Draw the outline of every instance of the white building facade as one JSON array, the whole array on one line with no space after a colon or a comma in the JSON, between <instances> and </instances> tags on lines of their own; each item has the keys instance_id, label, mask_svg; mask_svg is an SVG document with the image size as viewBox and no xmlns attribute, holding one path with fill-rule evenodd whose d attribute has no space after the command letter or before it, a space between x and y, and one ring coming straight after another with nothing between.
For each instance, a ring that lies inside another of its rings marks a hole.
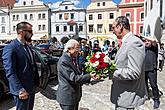
<instances>
[{"instance_id":1,"label":"white building facade","mask_svg":"<svg viewBox=\"0 0 165 110\"><path fill-rule=\"evenodd\" d=\"M144 5L145 18L144 21L144 27L143 34L146 36L153 36L155 37L160 41L165 43L165 0L145 0Z\"/></svg>"},{"instance_id":2,"label":"white building facade","mask_svg":"<svg viewBox=\"0 0 165 110\"><path fill-rule=\"evenodd\" d=\"M86 14L86 10L81 8L76 8L74 4L70 1L66 1L68 0L61 2L58 8L54 9L52 9L51 22L51 35L52 37L56 37L59 40L64 37L68 37L72 38L73 36L77 36L82 38L86 38L86 22L85 18Z\"/></svg>"},{"instance_id":3,"label":"white building facade","mask_svg":"<svg viewBox=\"0 0 165 110\"><path fill-rule=\"evenodd\" d=\"M8 37L9 39L9 33L10 35L9 28L9 20L8 9L4 7L1 7L0 10L0 40L2 40L4 39L5 36L7 40Z\"/></svg>"},{"instance_id":4,"label":"white building facade","mask_svg":"<svg viewBox=\"0 0 165 110\"><path fill-rule=\"evenodd\" d=\"M10 20L9 18L11 25L9 26L9 30L11 33L11 39L15 38L16 36L16 27L17 23L24 21L28 22L33 25L33 34L34 34L32 38L34 40L39 40L43 38L44 39L49 39L50 35L50 11L49 7L44 4L44 3L39 0L20 0L16 3L15 3L13 8L10 12Z\"/></svg>"}]
</instances>

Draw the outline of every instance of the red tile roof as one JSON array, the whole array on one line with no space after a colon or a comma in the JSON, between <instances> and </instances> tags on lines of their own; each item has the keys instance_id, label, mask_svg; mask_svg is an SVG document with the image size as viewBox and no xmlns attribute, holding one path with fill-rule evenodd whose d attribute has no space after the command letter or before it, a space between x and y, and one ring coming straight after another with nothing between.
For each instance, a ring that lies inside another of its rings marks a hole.
<instances>
[{"instance_id":1,"label":"red tile roof","mask_svg":"<svg viewBox=\"0 0 165 110\"><path fill-rule=\"evenodd\" d=\"M0 7L4 7L11 6L13 7L15 2L17 1L15 0L0 0Z\"/></svg>"}]
</instances>

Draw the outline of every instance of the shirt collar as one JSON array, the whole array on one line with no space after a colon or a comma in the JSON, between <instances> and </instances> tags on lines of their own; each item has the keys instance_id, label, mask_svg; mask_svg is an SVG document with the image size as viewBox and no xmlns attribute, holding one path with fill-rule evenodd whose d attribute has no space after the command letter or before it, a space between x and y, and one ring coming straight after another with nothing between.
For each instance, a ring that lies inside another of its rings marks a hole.
<instances>
[{"instance_id":1,"label":"shirt collar","mask_svg":"<svg viewBox=\"0 0 165 110\"><path fill-rule=\"evenodd\" d=\"M22 45L25 45L25 42L22 42L20 39L16 38Z\"/></svg>"},{"instance_id":2,"label":"shirt collar","mask_svg":"<svg viewBox=\"0 0 165 110\"><path fill-rule=\"evenodd\" d=\"M122 43L123 42L127 39L126 38L132 34L132 32L127 33L122 39Z\"/></svg>"}]
</instances>

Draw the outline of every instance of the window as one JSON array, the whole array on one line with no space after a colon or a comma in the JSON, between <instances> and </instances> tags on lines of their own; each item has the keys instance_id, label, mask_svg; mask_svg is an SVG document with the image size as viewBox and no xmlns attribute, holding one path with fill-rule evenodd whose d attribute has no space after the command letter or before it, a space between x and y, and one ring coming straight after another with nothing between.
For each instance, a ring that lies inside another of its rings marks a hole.
<instances>
[{"instance_id":1,"label":"window","mask_svg":"<svg viewBox=\"0 0 165 110\"><path fill-rule=\"evenodd\" d=\"M64 32L68 31L67 30L67 26L64 26Z\"/></svg>"},{"instance_id":2,"label":"window","mask_svg":"<svg viewBox=\"0 0 165 110\"><path fill-rule=\"evenodd\" d=\"M144 13L142 12L140 16L142 22L144 19Z\"/></svg>"},{"instance_id":3,"label":"window","mask_svg":"<svg viewBox=\"0 0 165 110\"><path fill-rule=\"evenodd\" d=\"M30 20L33 20L33 14L30 14Z\"/></svg>"},{"instance_id":4,"label":"window","mask_svg":"<svg viewBox=\"0 0 165 110\"><path fill-rule=\"evenodd\" d=\"M140 33L143 33L143 26L140 26Z\"/></svg>"},{"instance_id":5,"label":"window","mask_svg":"<svg viewBox=\"0 0 165 110\"><path fill-rule=\"evenodd\" d=\"M24 14L24 20L27 20L27 14Z\"/></svg>"},{"instance_id":6,"label":"window","mask_svg":"<svg viewBox=\"0 0 165 110\"><path fill-rule=\"evenodd\" d=\"M93 20L93 15L89 15L89 20Z\"/></svg>"},{"instance_id":7,"label":"window","mask_svg":"<svg viewBox=\"0 0 165 110\"><path fill-rule=\"evenodd\" d=\"M15 19L15 15L13 15L13 22Z\"/></svg>"},{"instance_id":8,"label":"window","mask_svg":"<svg viewBox=\"0 0 165 110\"><path fill-rule=\"evenodd\" d=\"M39 25L38 28L39 32L41 29L41 25Z\"/></svg>"},{"instance_id":9,"label":"window","mask_svg":"<svg viewBox=\"0 0 165 110\"><path fill-rule=\"evenodd\" d=\"M70 25L70 31L73 31L73 25Z\"/></svg>"},{"instance_id":10,"label":"window","mask_svg":"<svg viewBox=\"0 0 165 110\"><path fill-rule=\"evenodd\" d=\"M45 19L45 14L46 13L42 14L42 19Z\"/></svg>"},{"instance_id":11,"label":"window","mask_svg":"<svg viewBox=\"0 0 165 110\"><path fill-rule=\"evenodd\" d=\"M31 5L34 5L34 1L31 1Z\"/></svg>"},{"instance_id":12,"label":"window","mask_svg":"<svg viewBox=\"0 0 165 110\"><path fill-rule=\"evenodd\" d=\"M93 32L93 25L89 25L89 32Z\"/></svg>"},{"instance_id":13,"label":"window","mask_svg":"<svg viewBox=\"0 0 165 110\"><path fill-rule=\"evenodd\" d=\"M109 24L109 31L113 31L112 28L112 24Z\"/></svg>"},{"instance_id":14,"label":"window","mask_svg":"<svg viewBox=\"0 0 165 110\"><path fill-rule=\"evenodd\" d=\"M83 26L81 24L79 27L79 32L82 32L83 30Z\"/></svg>"},{"instance_id":15,"label":"window","mask_svg":"<svg viewBox=\"0 0 165 110\"><path fill-rule=\"evenodd\" d=\"M114 13L110 13L109 15L109 19L114 19Z\"/></svg>"},{"instance_id":16,"label":"window","mask_svg":"<svg viewBox=\"0 0 165 110\"><path fill-rule=\"evenodd\" d=\"M150 6L150 9L154 8L153 7L153 0L151 0L150 4L151 2Z\"/></svg>"},{"instance_id":17,"label":"window","mask_svg":"<svg viewBox=\"0 0 165 110\"><path fill-rule=\"evenodd\" d=\"M62 14L59 14L59 20L62 20Z\"/></svg>"},{"instance_id":18,"label":"window","mask_svg":"<svg viewBox=\"0 0 165 110\"><path fill-rule=\"evenodd\" d=\"M2 30L1 33L5 33L5 26L2 26Z\"/></svg>"},{"instance_id":19,"label":"window","mask_svg":"<svg viewBox=\"0 0 165 110\"><path fill-rule=\"evenodd\" d=\"M13 26L13 31L17 30L16 29L16 26Z\"/></svg>"},{"instance_id":20,"label":"window","mask_svg":"<svg viewBox=\"0 0 165 110\"><path fill-rule=\"evenodd\" d=\"M26 4L25 0L23 3L24 7Z\"/></svg>"},{"instance_id":21,"label":"window","mask_svg":"<svg viewBox=\"0 0 165 110\"><path fill-rule=\"evenodd\" d=\"M68 8L68 6L65 6L65 10L69 9Z\"/></svg>"},{"instance_id":22,"label":"window","mask_svg":"<svg viewBox=\"0 0 165 110\"><path fill-rule=\"evenodd\" d=\"M125 14L128 19L130 20L131 15L129 14L131 13L127 13Z\"/></svg>"},{"instance_id":23,"label":"window","mask_svg":"<svg viewBox=\"0 0 165 110\"><path fill-rule=\"evenodd\" d=\"M98 14L98 19L102 19L102 14Z\"/></svg>"},{"instance_id":24,"label":"window","mask_svg":"<svg viewBox=\"0 0 165 110\"><path fill-rule=\"evenodd\" d=\"M105 2L104 1L102 5L105 6Z\"/></svg>"},{"instance_id":25,"label":"window","mask_svg":"<svg viewBox=\"0 0 165 110\"><path fill-rule=\"evenodd\" d=\"M44 25L42 25L42 30L46 30L46 26Z\"/></svg>"},{"instance_id":26,"label":"window","mask_svg":"<svg viewBox=\"0 0 165 110\"><path fill-rule=\"evenodd\" d=\"M41 19L41 14L39 14L38 17L38 19Z\"/></svg>"},{"instance_id":27,"label":"window","mask_svg":"<svg viewBox=\"0 0 165 110\"><path fill-rule=\"evenodd\" d=\"M101 24L97 24L97 31L98 33L102 33L102 29L103 25Z\"/></svg>"},{"instance_id":28,"label":"window","mask_svg":"<svg viewBox=\"0 0 165 110\"><path fill-rule=\"evenodd\" d=\"M74 19L74 13L71 13L71 19Z\"/></svg>"},{"instance_id":29,"label":"window","mask_svg":"<svg viewBox=\"0 0 165 110\"><path fill-rule=\"evenodd\" d=\"M162 19L163 15L163 0L160 0L160 16Z\"/></svg>"},{"instance_id":30,"label":"window","mask_svg":"<svg viewBox=\"0 0 165 110\"><path fill-rule=\"evenodd\" d=\"M97 3L97 6L100 6L100 3Z\"/></svg>"},{"instance_id":31,"label":"window","mask_svg":"<svg viewBox=\"0 0 165 110\"><path fill-rule=\"evenodd\" d=\"M19 15L16 15L16 20L19 20Z\"/></svg>"},{"instance_id":32,"label":"window","mask_svg":"<svg viewBox=\"0 0 165 110\"><path fill-rule=\"evenodd\" d=\"M1 23L5 23L5 17L2 17L1 22Z\"/></svg>"},{"instance_id":33,"label":"window","mask_svg":"<svg viewBox=\"0 0 165 110\"><path fill-rule=\"evenodd\" d=\"M56 32L59 32L59 26L56 26Z\"/></svg>"}]
</instances>

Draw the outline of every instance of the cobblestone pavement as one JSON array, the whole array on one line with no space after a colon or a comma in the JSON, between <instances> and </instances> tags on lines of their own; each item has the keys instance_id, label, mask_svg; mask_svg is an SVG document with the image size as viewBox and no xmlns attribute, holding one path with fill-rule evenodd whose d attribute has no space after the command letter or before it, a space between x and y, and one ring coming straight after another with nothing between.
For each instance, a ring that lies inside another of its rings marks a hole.
<instances>
[{"instance_id":1,"label":"cobblestone pavement","mask_svg":"<svg viewBox=\"0 0 165 110\"><path fill-rule=\"evenodd\" d=\"M111 82L112 84L111 80L105 79L104 81L94 82L91 84L87 85L87 84L83 86L83 94L82 99L80 103L80 107L87 108L90 110L114 110L114 105L110 102L110 98ZM41 90L36 93L35 103L34 107L34 110L61 110L58 103L57 102L55 96L58 84L57 81L57 79L55 79L51 81L46 89L46 90L43 91ZM0 110L15 110L15 108L11 97L9 96L8 96L1 102L0 103ZM165 70L161 71L163 72L158 72L158 83L160 91L164 94L165 94L165 80L164 73L165 75ZM153 103L152 99L148 100L147 100L145 104L142 106L136 109L137 110L153 110ZM161 102L160 107L160 108L156 110L165 110L165 97L163 94L160 99Z\"/></svg>"}]
</instances>

